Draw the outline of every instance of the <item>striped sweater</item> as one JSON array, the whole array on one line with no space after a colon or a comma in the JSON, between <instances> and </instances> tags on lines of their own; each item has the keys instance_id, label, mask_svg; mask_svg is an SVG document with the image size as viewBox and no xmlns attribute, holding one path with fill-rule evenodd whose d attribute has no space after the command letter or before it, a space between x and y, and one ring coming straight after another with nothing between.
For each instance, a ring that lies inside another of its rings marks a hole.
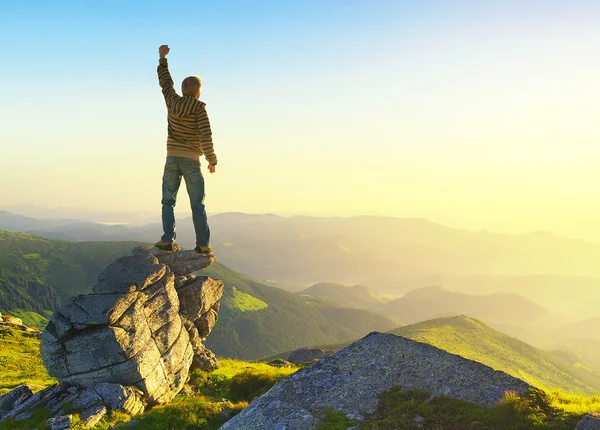
<instances>
[{"instance_id":1,"label":"striped sweater","mask_svg":"<svg viewBox=\"0 0 600 430\"><path fill-rule=\"evenodd\" d=\"M169 71L167 58L159 59L159 64L157 69L159 81L168 111L168 125L167 156L173 156L189 158L197 160L203 154L210 165L217 165L217 158L214 151L210 124L204 103L191 96L179 96L174 89L172 78Z\"/></svg>"}]
</instances>

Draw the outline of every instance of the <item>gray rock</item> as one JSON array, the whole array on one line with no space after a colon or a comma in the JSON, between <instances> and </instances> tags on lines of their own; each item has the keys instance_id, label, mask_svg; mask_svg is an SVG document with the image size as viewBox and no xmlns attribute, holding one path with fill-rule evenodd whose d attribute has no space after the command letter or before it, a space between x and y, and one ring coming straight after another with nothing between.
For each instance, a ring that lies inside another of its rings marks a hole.
<instances>
[{"instance_id":1,"label":"gray rock","mask_svg":"<svg viewBox=\"0 0 600 430\"><path fill-rule=\"evenodd\" d=\"M578 423L575 428L575 430L600 430L600 414L595 413L591 413L584 416Z\"/></svg>"},{"instance_id":2,"label":"gray rock","mask_svg":"<svg viewBox=\"0 0 600 430\"><path fill-rule=\"evenodd\" d=\"M176 276L175 281L175 285L176 289L178 289L192 282L196 279L196 276L192 274L188 275L186 275Z\"/></svg>"},{"instance_id":3,"label":"gray rock","mask_svg":"<svg viewBox=\"0 0 600 430\"><path fill-rule=\"evenodd\" d=\"M315 360L318 360L334 353L334 351L317 348L302 348L292 352L288 357L288 361L297 364L312 362Z\"/></svg>"},{"instance_id":4,"label":"gray rock","mask_svg":"<svg viewBox=\"0 0 600 430\"><path fill-rule=\"evenodd\" d=\"M50 408L48 408L50 413L53 414L61 414L60 411L62 411L65 404L72 402L77 396L76 394L65 394L61 396L59 400L55 405Z\"/></svg>"},{"instance_id":5,"label":"gray rock","mask_svg":"<svg viewBox=\"0 0 600 430\"><path fill-rule=\"evenodd\" d=\"M119 410L134 415L142 412L145 408L144 402L142 400L142 393L134 387L128 386L123 386L118 384L100 383L95 388L96 391L106 405L112 410Z\"/></svg>"},{"instance_id":6,"label":"gray rock","mask_svg":"<svg viewBox=\"0 0 600 430\"><path fill-rule=\"evenodd\" d=\"M295 430L314 429L319 423L319 419L310 412L289 403L276 400L258 405L253 402L239 414L235 416L224 424L219 430L263 430L267 429L278 430ZM272 419L277 416L286 418L280 420ZM239 418L242 413L245 413L242 419Z\"/></svg>"},{"instance_id":7,"label":"gray rock","mask_svg":"<svg viewBox=\"0 0 600 430\"><path fill-rule=\"evenodd\" d=\"M27 385L20 385L7 393L1 396L0 397L0 421L10 412L17 406L25 401L30 398L33 394L31 387Z\"/></svg>"},{"instance_id":8,"label":"gray rock","mask_svg":"<svg viewBox=\"0 0 600 430\"><path fill-rule=\"evenodd\" d=\"M84 326L112 324L118 320L121 316L138 297L134 292L127 294L94 294L80 295L69 299L65 305L61 308L61 312L64 317L70 321L71 325L79 324Z\"/></svg>"},{"instance_id":9,"label":"gray rock","mask_svg":"<svg viewBox=\"0 0 600 430\"><path fill-rule=\"evenodd\" d=\"M204 314L198 319L194 321L194 325L195 325L199 333L200 339L206 339L216 324L218 320L218 311L214 309L210 309L209 311ZM219 303L214 306L218 307Z\"/></svg>"},{"instance_id":10,"label":"gray rock","mask_svg":"<svg viewBox=\"0 0 600 430\"><path fill-rule=\"evenodd\" d=\"M211 257L193 251L169 252L140 248L135 250L137 255L118 259L106 268L93 288L94 294L76 296L54 313L46 329L41 335L41 353L44 363L50 374L58 378L60 382L80 387L85 390L72 400L84 409L99 405L103 395L89 390L105 384L119 386L130 394L134 406L125 406L126 410L143 410L146 404L153 405L170 401L185 385L192 362L207 369L218 368L218 363L213 354L203 346L197 330L192 322L187 322L188 328L184 326L175 278L172 269L158 260L165 260L171 265L181 265L192 270L206 265ZM188 273L178 273L179 286L187 292L186 298L193 304L197 316L201 316L207 334L216 321L223 287L221 282L204 277L199 279ZM62 407L62 398L53 400L53 407ZM133 395L126 390L139 390L140 394ZM194 337L194 343L190 337L190 332Z\"/></svg>"},{"instance_id":11,"label":"gray rock","mask_svg":"<svg viewBox=\"0 0 600 430\"><path fill-rule=\"evenodd\" d=\"M138 247L133 250L133 254L138 256L151 255L155 256L160 262L160 263L168 265L176 276L189 275L196 271L206 268L216 260L213 254L200 254L192 250L179 251L173 252L160 250L154 247Z\"/></svg>"},{"instance_id":12,"label":"gray rock","mask_svg":"<svg viewBox=\"0 0 600 430\"><path fill-rule=\"evenodd\" d=\"M344 414L367 415L375 411L379 395L397 384L409 389L418 389L470 402L480 406L491 407L502 399L506 391L522 393L531 388L527 383L484 365L444 351L427 344L388 334L373 333L335 353L283 379L264 395L256 399L243 411L225 424L222 429L258 429L295 428L300 430L316 428L316 421L307 418L305 423L292 424L289 416L319 416L330 406Z\"/></svg>"},{"instance_id":13,"label":"gray rock","mask_svg":"<svg viewBox=\"0 0 600 430\"><path fill-rule=\"evenodd\" d=\"M132 249L132 254L135 256L139 256L152 255L156 257L169 255L175 253L181 252L182 248L178 244L174 244L174 250L172 251L162 250L154 246L144 246L136 247Z\"/></svg>"},{"instance_id":14,"label":"gray rock","mask_svg":"<svg viewBox=\"0 0 600 430\"><path fill-rule=\"evenodd\" d=\"M178 317L167 323L156 331L153 336L158 348L161 355L164 354L177 339L180 333L182 325L182 319L179 315Z\"/></svg>"},{"instance_id":15,"label":"gray rock","mask_svg":"<svg viewBox=\"0 0 600 430\"><path fill-rule=\"evenodd\" d=\"M46 422L49 430L63 430L71 428L73 421L73 415L64 415L57 417L48 419Z\"/></svg>"},{"instance_id":16,"label":"gray rock","mask_svg":"<svg viewBox=\"0 0 600 430\"><path fill-rule=\"evenodd\" d=\"M90 408L86 410L80 414L80 419L82 423L83 423L85 427L92 427L96 425L107 413L107 408L103 405L98 405Z\"/></svg>"},{"instance_id":17,"label":"gray rock","mask_svg":"<svg viewBox=\"0 0 600 430\"><path fill-rule=\"evenodd\" d=\"M159 364L161 359L161 355L154 341L150 339L138 353L127 361L110 366L99 368L88 372L77 374L62 378L61 381L80 385L84 387L93 387L101 382L116 383L127 385L134 385L148 377L152 381L157 380L156 383L161 384L165 382L163 379L158 380L161 373L153 373Z\"/></svg>"},{"instance_id":18,"label":"gray rock","mask_svg":"<svg viewBox=\"0 0 600 430\"><path fill-rule=\"evenodd\" d=\"M80 392L76 399L74 399L72 405L74 409L80 410L84 410L89 409L95 406L101 405L103 402L102 398L99 395L94 388L87 388Z\"/></svg>"},{"instance_id":19,"label":"gray rock","mask_svg":"<svg viewBox=\"0 0 600 430\"><path fill-rule=\"evenodd\" d=\"M211 371L220 368L220 365L215 355L208 349L204 346L195 325L184 319L184 326L188 332L191 345L192 345L194 354L193 361L191 365L191 370L198 368L207 371Z\"/></svg>"},{"instance_id":20,"label":"gray rock","mask_svg":"<svg viewBox=\"0 0 600 430\"><path fill-rule=\"evenodd\" d=\"M413 422L417 423L421 423L421 422L425 421L425 418L419 415L417 415L413 418Z\"/></svg>"},{"instance_id":21,"label":"gray rock","mask_svg":"<svg viewBox=\"0 0 600 430\"><path fill-rule=\"evenodd\" d=\"M164 276L167 267L159 263L155 256L148 255L141 256L128 256L117 259L112 263L99 275L97 284L92 289L95 294L115 294L131 293L141 290L154 283Z\"/></svg>"},{"instance_id":22,"label":"gray rock","mask_svg":"<svg viewBox=\"0 0 600 430\"><path fill-rule=\"evenodd\" d=\"M202 349L195 351L191 368L192 370L198 368L199 368L205 371L212 371L220 368L221 366L213 352L202 345Z\"/></svg>"},{"instance_id":23,"label":"gray rock","mask_svg":"<svg viewBox=\"0 0 600 430\"><path fill-rule=\"evenodd\" d=\"M28 419L32 418L33 414L31 411L25 411L15 416L14 419L16 421L28 420Z\"/></svg>"},{"instance_id":24,"label":"gray rock","mask_svg":"<svg viewBox=\"0 0 600 430\"><path fill-rule=\"evenodd\" d=\"M2 419L14 418L16 416L40 404L44 396L45 392L43 391L39 391L34 394L23 401L19 401L12 410L7 413L3 415Z\"/></svg>"},{"instance_id":25,"label":"gray rock","mask_svg":"<svg viewBox=\"0 0 600 430\"><path fill-rule=\"evenodd\" d=\"M220 299L223 293L223 285L222 281L217 280L204 276L200 276L176 290L179 297L180 305L180 313L191 321L195 321L203 315L210 311Z\"/></svg>"}]
</instances>

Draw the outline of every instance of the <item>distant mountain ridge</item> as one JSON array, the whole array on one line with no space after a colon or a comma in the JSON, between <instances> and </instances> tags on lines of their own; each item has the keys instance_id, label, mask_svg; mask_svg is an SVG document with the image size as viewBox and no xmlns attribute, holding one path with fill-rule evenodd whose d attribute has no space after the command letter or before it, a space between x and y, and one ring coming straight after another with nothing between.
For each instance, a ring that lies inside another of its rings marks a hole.
<instances>
[{"instance_id":1,"label":"distant mountain ridge","mask_svg":"<svg viewBox=\"0 0 600 430\"><path fill-rule=\"evenodd\" d=\"M365 285L360 285L348 286L339 284L322 282L314 285L298 293L303 296L314 297L318 298L333 306L345 307L361 309L368 309L380 305L388 301L381 297Z\"/></svg>"},{"instance_id":2,"label":"distant mountain ridge","mask_svg":"<svg viewBox=\"0 0 600 430\"><path fill-rule=\"evenodd\" d=\"M436 318L464 314L488 321L493 321L517 323L532 323L549 314L549 311L529 299L515 294L505 293L497 293L486 295L473 295L450 291L439 286L431 286L412 290L402 297L372 309L373 311L392 318L397 318L409 324Z\"/></svg>"},{"instance_id":3,"label":"distant mountain ridge","mask_svg":"<svg viewBox=\"0 0 600 430\"><path fill-rule=\"evenodd\" d=\"M600 245L541 232L523 235L496 234L484 231L474 232L450 228L421 219L362 216L352 217L311 217L305 216L283 217L271 214L255 215L239 213L223 213L209 217L214 240L213 247L223 263L255 279L270 280L280 284L302 286L324 281L354 285L358 283L365 284L379 292L399 294L424 285L410 285L401 290L384 292L377 284L375 279L396 278L406 279L441 274L449 276L496 275L523 275L600 276L600 267L595 262L600 259ZM137 226L111 226L99 224L92 228L89 223L82 227L63 225L42 229L34 225L30 229L40 235L79 241L95 239L156 241L161 232L160 223ZM184 247L193 247L193 227L190 218L178 219L178 234ZM0 216L0 228L6 228Z\"/></svg>"}]
</instances>

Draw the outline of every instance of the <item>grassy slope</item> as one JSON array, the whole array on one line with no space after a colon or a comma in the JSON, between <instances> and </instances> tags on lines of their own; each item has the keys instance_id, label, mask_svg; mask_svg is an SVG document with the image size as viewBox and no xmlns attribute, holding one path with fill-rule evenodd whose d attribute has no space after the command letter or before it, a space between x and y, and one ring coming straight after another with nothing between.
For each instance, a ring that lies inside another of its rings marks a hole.
<instances>
[{"instance_id":1,"label":"grassy slope","mask_svg":"<svg viewBox=\"0 0 600 430\"><path fill-rule=\"evenodd\" d=\"M517 339L508 336L491 328L478 320L461 316L440 318L394 329L390 333L433 345L441 349L484 364L524 380L534 386L547 390L560 389L574 395L581 394L591 394L600 391L600 379L596 373L584 371L585 367L580 363L569 363L559 360L556 355L535 348ZM319 344L318 347L327 349L338 350L348 345L348 342L333 344ZM291 351L266 357L265 361L281 358L285 360Z\"/></svg>"},{"instance_id":2,"label":"grassy slope","mask_svg":"<svg viewBox=\"0 0 600 430\"><path fill-rule=\"evenodd\" d=\"M494 330L477 320L465 317L450 317L437 319L395 329L391 333L430 344L444 350L472 360L477 361L521 379L537 387L547 389L560 388L569 392L582 393L589 393L594 390L577 379L554 366L548 359L545 353L521 341Z\"/></svg>"},{"instance_id":3,"label":"grassy slope","mask_svg":"<svg viewBox=\"0 0 600 430\"><path fill-rule=\"evenodd\" d=\"M206 344L218 355L248 359L255 359L283 351L314 344L339 342L358 338L374 330L391 330L396 324L387 318L361 310L331 308L318 301L306 302L299 296L274 287L270 287L253 281L219 263L216 263L201 273L224 281L225 289L218 321Z\"/></svg>"},{"instance_id":4,"label":"grassy slope","mask_svg":"<svg viewBox=\"0 0 600 430\"><path fill-rule=\"evenodd\" d=\"M70 242L46 239L21 233L16 233L0 230L0 309L7 311L18 309L36 312L42 314L44 310L53 309L70 296L91 291L91 287L95 282L97 276L110 262L119 257L130 253L136 242Z\"/></svg>"},{"instance_id":5,"label":"grassy slope","mask_svg":"<svg viewBox=\"0 0 600 430\"><path fill-rule=\"evenodd\" d=\"M19 330L5 329L0 332L0 395L25 382L44 387L52 384L56 381L47 374L39 354L39 339L35 334L27 333Z\"/></svg>"},{"instance_id":6,"label":"grassy slope","mask_svg":"<svg viewBox=\"0 0 600 430\"><path fill-rule=\"evenodd\" d=\"M538 428L571 429L584 413L600 410L600 397L568 396L556 391L548 395L536 393L523 398L508 395L506 400L491 410L476 407L467 403L442 397L429 402L430 394L414 390L401 390L395 388L382 395L376 413L360 426L361 429L375 430L407 428L418 428L412 419L418 414L425 418L424 428L443 428L447 430L470 428L470 424L476 421L483 423L490 429L523 429ZM135 417L138 424L129 428L150 430L172 428L207 430L216 430L231 416L241 410L255 397L262 394L280 379L296 371L297 367L287 368L276 368L264 363L243 362L235 360L221 360L222 368L212 373L196 370L190 373L189 393L178 395L171 404L157 407ZM37 338L12 329L0 338L0 351L12 351L11 360L19 364L20 368L0 366L0 384L9 381L11 386L23 383L35 383L42 387L49 385L53 382L47 375L41 363L38 351L39 342ZM0 422L0 430L28 430L32 428L46 429L45 420L49 417L45 411L37 411L31 420ZM343 415L330 410L325 417L318 430L343 430L359 424L348 419ZM111 412L93 429L106 430L118 424L130 421L132 417L116 412ZM14 347L17 344L28 344L27 348Z\"/></svg>"}]
</instances>

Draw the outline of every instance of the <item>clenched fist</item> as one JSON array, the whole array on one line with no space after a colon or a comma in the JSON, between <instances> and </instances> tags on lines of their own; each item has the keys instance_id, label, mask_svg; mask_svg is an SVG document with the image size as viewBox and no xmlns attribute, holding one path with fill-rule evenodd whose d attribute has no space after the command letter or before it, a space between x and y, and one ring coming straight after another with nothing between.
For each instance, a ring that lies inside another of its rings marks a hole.
<instances>
[{"instance_id":1,"label":"clenched fist","mask_svg":"<svg viewBox=\"0 0 600 430\"><path fill-rule=\"evenodd\" d=\"M168 53L169 53L170 49L168 46L169 45L161 45L159 48L159 52L160 58L165 58Z\"/></svg>"}]
</instances>

